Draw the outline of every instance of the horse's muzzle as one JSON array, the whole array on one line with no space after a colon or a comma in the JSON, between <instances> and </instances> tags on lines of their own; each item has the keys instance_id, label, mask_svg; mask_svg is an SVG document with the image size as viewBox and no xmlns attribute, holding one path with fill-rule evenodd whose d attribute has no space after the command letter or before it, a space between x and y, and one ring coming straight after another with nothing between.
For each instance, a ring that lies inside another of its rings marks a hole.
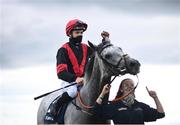
<instances>
[{"instance_id":1,"label":"horse's muzzle","mask_svg":"<svg viewBox=\"0 0 180 125\"><path fill-rule=\"evenodd\" d=\"M139 61L129 57L130 58L126 58L125 62L123 63L125 63L125 67L126 69L125 73L128 73L134 75L138 74L140 71L140 67L141 63L140 65Z\"/></svg>"}]
</instances>

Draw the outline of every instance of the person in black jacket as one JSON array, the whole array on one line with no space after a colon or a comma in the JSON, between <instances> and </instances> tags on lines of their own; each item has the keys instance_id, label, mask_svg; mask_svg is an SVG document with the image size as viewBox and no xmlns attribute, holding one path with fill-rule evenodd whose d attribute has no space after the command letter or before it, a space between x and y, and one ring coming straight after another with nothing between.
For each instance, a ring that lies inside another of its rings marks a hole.
<instances>
[{"instance_id":1,"label":"person in black jacket","mask_svg":"<svg viewBox=\"0 0 180 125\"><path fill-rule=\"evenodd\" d=\"M91 54L92 54L92 50L86 44L82 43L83 32L87 30L88 25L84 22L78 19L74 19L69 21L66 26L66 34L69 38L69 42L67 42L61 46L58 50L56 58L57 60L57 66L56 64L57 74L58 78L62 81L61 86L62 87L64 87L73 83L77 83L77 84L64 89L63 90L63 94L51 103L45 116L45 119L46 123L54 123L55 120L56 122L58 111L63 104L68 102L74 98L76 96L77 92L77 87L83 85L83 78L85 70L85 67ZM104 36L109 37L109 33L107 32L103 32Z\"/></svg>"},{"instance_id":2,"label":"person in black jacket","mask_svg":"<svg viewBox=\"0 0 180 125\"><path fill-rule=\"evenodd\" d=\"M111 86L107 84L104 87L101 93L97 99L96 102L94 109L95 112L97 116L105 119L109 119L113 120L114 124L144 124L144 122L156 121L158 119L165 117L165 114L162 106L155 91L150 91L146 88L149 94L154 100L156 105L156 109L152 108L148 105L144 103L140 102L135 99L135 96L134 91L132 91L134 88L134 82L130 79L125 79L121 82L116 98L126 95L130 92L131 92L129 95L122 100L118 102L114 103L106 104L102 104L103 96L104 98L105 94L109 93L110 89Z\"/></svg>"}]
</instances>

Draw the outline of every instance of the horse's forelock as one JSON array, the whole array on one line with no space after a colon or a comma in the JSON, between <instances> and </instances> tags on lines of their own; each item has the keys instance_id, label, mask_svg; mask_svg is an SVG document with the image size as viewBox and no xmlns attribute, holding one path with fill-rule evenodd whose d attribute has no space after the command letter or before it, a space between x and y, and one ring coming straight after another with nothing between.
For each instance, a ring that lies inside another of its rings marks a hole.
<instances>
[{"instance_id":1,"label":"horse's forelock","mask_svg":"<svg viewBox=\"0 0 180 125\"><path fill-rule=\"evenodd\" d=\"M102 48L104 46L111 43L109 42L111 41L102 41L98 46L98 48Z\"/></svg>"},{"instance_id":2,"label":"horse's forelock","mask_svg":"<svg viewBox=\"0 0 180 125\"><path fill-rule=\"evenodd\" d=\"M97 52L100 54L105 47L113 44L110 43L110 41L104 41L100 43L97 47Z\"/></svg>"}]
</instances>

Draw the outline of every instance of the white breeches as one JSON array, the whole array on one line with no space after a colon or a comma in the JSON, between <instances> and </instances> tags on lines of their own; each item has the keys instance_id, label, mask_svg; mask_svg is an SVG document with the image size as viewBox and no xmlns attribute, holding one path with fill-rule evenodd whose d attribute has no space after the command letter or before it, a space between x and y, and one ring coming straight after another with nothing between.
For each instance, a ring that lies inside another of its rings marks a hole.
<instances>
[{"instance_id":1,"label":"white breeches","mask_svg":"<svg viewBox=\"0 0 180 125\"><path fill-rule=\"evenodd\" d=\"M70 97L74 98L77 94L77 83L76 85L70 86L61 90L64 92L62 93L67 92ZM62 87L64 87L68 85L73 84L65 81L62 81L61 86Z\"/></svg>"}]
</instances>

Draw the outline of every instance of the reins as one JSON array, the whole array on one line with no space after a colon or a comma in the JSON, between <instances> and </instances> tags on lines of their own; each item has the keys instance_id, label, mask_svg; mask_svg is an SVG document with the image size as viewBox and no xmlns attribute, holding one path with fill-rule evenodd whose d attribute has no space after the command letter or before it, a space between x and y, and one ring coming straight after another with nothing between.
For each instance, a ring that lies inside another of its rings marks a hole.
<instances>
[{"instance_id":1,"label":"reins","mask_svg":"<svg viewBox=\"0 0 180 125\"><path fill-rule=\"evenodd\" d=\"M123 96L121 96L112 100L113 101L107 101L111 103L116 103L122 100L134 91L135 91L135 90L137 87L139 83L139 79L137 74L136 76L138 80L138 81L135 87L129 92L125 95ZM83 101L80 95L80 94L79 90L77 94L78 98L78 99L82 107L88 109L92 109L93 107L93 105L86 105ZM114 81L117 76L113 76L115 77L110 81L109 85Z\"/></svg>"},{"instance_id":2,"label":"reins","mask_svg":"<svg viewBox=\"0 0 180 125\"><path fill-rule=\"evenodd\" d=\"M78 99L83 108L89 109L93 108L93 104L92 106L90 105L86 105L83 101L80 94L80 91L77 92ZM109 85L110 84L114 81L117 76L113 76L115 77L110 81Z\"/></svg>"}]
</instances>

